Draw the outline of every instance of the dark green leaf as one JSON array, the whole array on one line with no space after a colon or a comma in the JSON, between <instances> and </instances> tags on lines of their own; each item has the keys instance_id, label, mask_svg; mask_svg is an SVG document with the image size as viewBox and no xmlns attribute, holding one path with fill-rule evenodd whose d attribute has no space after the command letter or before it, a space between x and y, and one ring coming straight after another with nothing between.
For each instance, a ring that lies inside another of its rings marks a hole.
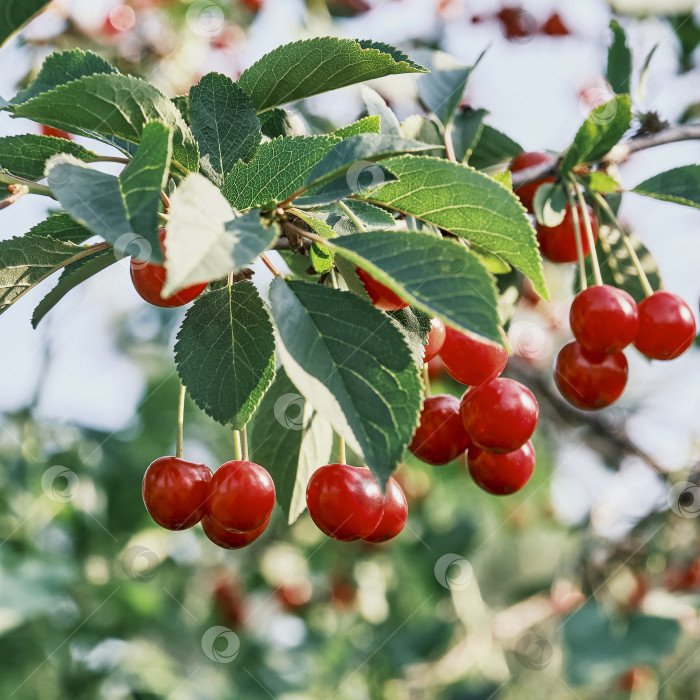
<instances>
[{"instance_id":1,"label":"dark green leaf","mask_svg":"<svg viewBox=\"0 0 700 700\"><path fill-rule=\"evenodd\" d=\"M586 177L586 181L588 189L603 193L611 193L621 190L621 185L610 175L602 171L593 171Z\"/></svg>"},{"instance_id":2,"label":"dark green leaf","mask_svg":"<svg viewBox=\"0 0 700 700\"><path fill-rule=\"evenodd\" d=\"M249 432L249 441L252 457L258 463L266 467L274 480L277 500L284 512L288 523L292 524L306 508L306 488L313 471L330 460L333 443L333 432L331 426L306 401L298 392L283 368L279 368L274 381L263 398L253 418Z\"/></svg>"},{"instance_id":3,"label":"dark green leaf","mask_svg":"<svg viewBox=\"0 0 700 700\"><path fill-rule=\"evenodd\" d=\"M303 120L294 112L280 108L275 108L261 114L260 118L262 133L267 137L272 139L283 136L303 136L307 135L307 128Z\"/></svg>"},{"instance_id":4,"label":"dark green leaf","mask_svg":"<svg viewBox=\"0 0 700 700\"><path fill-rule=\"evenodd\" d=\"M613 99L595 108L580 127L572 144L564 156L561 165L562 172L566 173L579 164L597 161L607 154L620 140L630 127L631 119L631 105L629 95L619 95Z\"/></svg>"},{"instance_id":5,"label":"dark green leaf","mask_svg":"<svg viewBox=\"0 0 700 700\"><path fill-rule=\"evenodd\" d=\"M565 654L565 668L569 682L575 685L587 685L611 682L629 668L640 665L656 665L674 653L681 634L681 627L676 619L637 614L615 620L605 616L596 603L589 602L568 616L563 623L563 639Z\"/></svg>"},{"instance_id":6,"label":"dark green leaf","mask_svg":"<svg viewBox=\"0 0 700 700\"><path fill-rule=\"evenodd\" d=\"M379 116L380 120L380 133L388 135L403 136L402 132L400 122L394 113L381 96L374 90L366 86L362 86L361 91L361 95L369 116Z\"/></svg>"},{"instance_id":7,"label":"dark green leaf","mask_svg":"<svg viewBox=\"0 0 700 700\"><path fill-rule=\"evenodd\" d=\"M352 84L393 74L426 72L424 68L418 65L392 47L367 41L360 42L330 37L321 37L288 44L277 48L264 56L244 72L239 79L239 85L249 96L259 112L281 105Z\"/></svg>"},{"instance_id":8,"label":"dark green leaf","mask_svg":"<svg viewBox=\"0 0 700 700\"><path fill-rule=\"evenodd\" d=\"M656 175L635 186L631 191L641 195L693 207L700 208L700 165L693 164L683 166L666 171Z\"/></svg>"},{"instance_id":9,"label":"dark green leaf","mask_svg":"<svg viewBox=\"0 0 700 700\"><path fill-rule=\"evenodd\" d=\"M192 131L198 143L200 151L200 167L216 184L221 184L224 175L229 172L238 160L249 161L260 143L261 135L260 123L255 108L245 92L228 77L217 73L209 73L202 78L199 83L191 88L190 97L192 116Z\"/></svg>"},{"instance_id":10,"label":"dark green leaf","mask_svg":"<svg viewBox=\"0 0 700 700\"><path fill-rule=\"evenodd\" d=\"M523 151L522 147L508 136L487 124L483 124L479 138L472 149L472 153L468 159L469 165L479 170L485 169L508 161Z\"/></svg>"},{"instance_id":11,"label":"dark green leaf","mask_svg":"<svg viewBox=\"0 0 700 700\"><path fill-rule=\"evenodd\" d=\"M425 346L428 341L428 335L431 329L431 317L418 309L408 307L397 311L387 312L394 323L399 327L411 350L415 361L418 367L422 370L424 362Z\"/></svg>"},{"instance_id":12,"label":"dark green leaf","mask_svg":"<svg viewBox=\"0 0 700 700\"><path fill-rule=\"evenodd\" d=\"M482 109L476 110L468 109L457 113L453 122L451 131L455 155L458 161L468 163L482 135L484 128L484 120L488 112Z\"/></svg>"},{"instance_id":13,"label":"dark green leaf","mask_svg":"<svg viewBox=\"0 0 700 700\"><path fill-rule=\"evenodd\" d=\"M7 39L11 36L25 24L42 11L49 4L50 0L5 0L0 11L0 45L4 44Z\"/></svg>"},{"instance_id":14,"label":"dark green leaf","mask_svg":"<svg viewBox=\"0 0 700 700\"><path fill-rule=\"evenodd\" d=\"M349 235L328 242L329 247L364 269L406 301L427 313L438 317L451 326L469 334L483 337L501 344L497 307L497 297L495 283L479 260L460 243L418 232L380 231Z\"/></svg>"},{"instance_id":15,"label":"dark green leaf","mask_svg":"<svg viewBox=\"0 0 700 700\"><path fill-rule=\"evenodd\" d=\"M113 250L107 249L93 254L67 266L63 271L56 286L40 301L33 313L31 321L34 328L36 328L45 315L69 292L81 283L115 263L118 259L115 255Z\"/></svg>"},{"instance_id":16,"label":"dark green leaf","mask_svg":"<svg viewBox=\"0 0 700 700\"><path fill-rule=\"evenodd\" d=\"M273 244L278 234L277 225L265 225L257 210L244 215L237 215L226 201L216 186L199 174L191 174L181 182L171 198L170 217L167 223L168 258L166 262L167 276L163 292L168 295L195 283L211 281L225 276L232 270L237 271L252 263L257 256Z\"/></svg>"},{"instance_id":17,"label":"dark green leaf","mask_svg":"<svg viewBox=\"0 0 700 700\"><path fill-rule=\"evenodd\" d=\"M567 193L561 183L558 184L546 183L537 188L533 203L534 215L539 223L548 227L554 227L560 225L565 217L568 202Z\"/></svg>"},{"instance_id":18,"label":"dark green leaf","mask_svg":"<svg viewBox=\"0 0 700 700\"><path fill-rule=\"evenodd\" d=\"M56 240L77 244L81 244L96 235L84 226L75 221L70 215L64 212L60 212L51 215L46 219L33 227L25 236L31 236L50 237Z\"/></svg>"},{"instance_id":19,"label":"dark green leaf","mask_svg":"<svg viewBox=\"0 0 700 700\"><path fill-rule=\"evenodd\" d=\"M11 100L11 104L21 104L40 94L54 89L59 86L86 76L97 74L113 74L118 73L117 69L95 53L78 49L67 51L55 52L46 58L36 79L25 89L20 92Z\"/></svg>"},{"instance_id":20,"label":"dark green leaf","mask_svg":"<svg viewBox=\"0 0 700 700\"><path fill-rule=\"evenodd\" d=\"M118 138L137 145L140 141L143 128L150 121L159 120L173 130L173 159L183 171L196 171L198 166L198 150L193 135L176 106L151 84L131 76L98 74L84 77L41 94L14 109L15 115L28 118L60 129L75 130L75 127Z\"/></svg>"},{"instance_id":21,"label":"dark green leaf","mask_svg":"<svg viewBox=\"0 0 700 700\"><path fill-rule=\"evenodd\" d=\"M250 418L273 379L275 366L274 353L274 338L268 314L254 285L246 280L200 296L188 311L178 334L175 349L175 359L179 375L196 404L210 416L222 424L231 424L234 429L242 429Z\"/></svg>"},{"instance_id":22,"label":"dark green leaf","mask_svg":"<svg viewBox=\"0 0 700 700\"><path fill-rule=\"evenodd\" d=\"M421 404L421 383L417 367L401 332L379 310L351 293L296 281L286 282L278 277L272 282L271 293L272 311L281 342L279 350L283 364L291 380L308 401L346 440L350 448L363 458L380 482L384 483L398 463L416 427Z\"/></svg>"},{"instance_id":23,"label":"dark green leaf","mask_svg":"<svg viewBox=\"0 0 700 700\"><path fill-rule=\"evenodd\" d=\"M238 162L225 178L221 191L233 207L241 211L282 201L302 187L314 167L333 146L341 141L337 137L326 135L311 137L291 137L277 138L260 146L249 164Z\"/></svg>"},{"instance_id":24,"label":"dark green leaf","mask_svg":"<svg viewBox=\"0 0 700 700\"><path fill-rule=\"evenodd\" d=\"M170 99L177 108L186 124L190 127L192 126L192 113L190 99L190 95L188 94L176 96Z\"/></svg>"},{"instance_id":25,"label":"dark green leaf","mask_svg":"<svg viewBox=\"0 0 700 700\"><path fill-rule=\"evenodd\" d=\"M534 231L521 205L513 193L490 177L467 166L440 159L410 156L403 156L380 162L399 178L399 182L388 184L371 197L371 201L388 206L433 224L475 243L517 267L532 280L538 293L547 299L548 293Z\"/></svg>"},{"instance_id":26,"label":"dark green leaf","mask_svg":"<svg viewBox=\"0 0 700 700\"><path fill-rule=\"evenodd\" d=\"M334 131L333 135L343 138L365 133L380 133L380 118L377 116L368 116L344 127L339 128Z\"/></svg>"},{"instance_id":27,"label":"dark green leaf","mask_svg":"<svg viewBox=\"0 0 700 700\"><path fill-rule=\"evenodd\" d=\"M412 115L401 123L401 131L405 137L417 141L437 147L426 151L423 155L438 157L444 157L445 153L444 140L440 126L434 119L429 119L419 115Z\"/></svg>"},{"instance_id":28,"label":"dark green leaf","mask_svg":"<svg viewBox=\"0 0 700 700\"><path fill-rule=\"evenodd\" d=\"M85 253L87 248L47 237L32 235L0 241L0 314L28 291L49 276Z\"/></svg>"},{"instance_id":29,"label":"dark green leaf","mask_svg":"<svg viewBox=\"0 0 700 700\"><path fill-rule=\"evenodd\" d=\"M612 20L610 25L613 35L613 40L608 51L607 68L607 78L608 82L616 94L623 94L630 93L630 86L632 70L632 58L630 50L626 42L626 35L623 29L616 20Z\"/></svg>"},{"instance_id":30,"label":"dark green leaf","mask_svg":"<svg viewBox=\"0 0 700 700\"><path fill-rule=\"evenodd\" d=\"M5 136L0 139L0 167L19 177L35 181L44 177L46 161L54 155L61 153L68 153L83 161L90 161L96 159L96 154L73 142L65 139L32 134Z\"/></svg>"}]
</instances>

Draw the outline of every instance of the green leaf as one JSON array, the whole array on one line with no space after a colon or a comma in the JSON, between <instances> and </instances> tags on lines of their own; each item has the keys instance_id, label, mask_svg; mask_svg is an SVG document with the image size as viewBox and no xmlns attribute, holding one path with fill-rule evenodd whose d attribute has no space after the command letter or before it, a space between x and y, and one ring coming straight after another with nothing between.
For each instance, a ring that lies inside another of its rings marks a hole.
<instances>
[{"instance_id":1,"label":"green leaf","mask_svg":"<svg viewBox=\"0 0 700 700\"><path fill-rule=\"evenodd\" d=\"M25 236L51 237L56 240L77 244L81 244L96 235L87 228L77 222L68 214L64 212L60 212L51 215L46 219L33 227Z\"/></svg>"},{"instance_id":2,"label":"green leaf","mask_svg":"<svg viewBox=\"0 0 700 700\"><path fill-rule=\"evenodd\" d=\"M5 0L0 11L0 45L4 44L7 39L39 13L49 4L50 0Z\"/></svg>"},{"instance_id":3,"label":"green leaf","mask_svg":"<svg viewBox=\"0 0 700 700\"><path fill-rule=\"evenodd\" d=\"M232 206L239 210L245 210L280 202L301 188L305 183L313 168L340 140L336 136L325 135L312 137L283 137L261 144L251 162L247 164L238 162L225 178L221 191Z\"/></svg>"},{"instance_id":4,"label":"green leaf","mask_svg":"<svg viewBox=\"0 0 700 700\"><path fill-rule=\"evenodd\" d=\"M163 259L158 235L158 220L157 215L161 189L165 185L168 169L171 131L160 122L150 122L144 130L142 143L134 157L118 177L95 170L69 155L54 156L47 164L47 180L52 191L73 219L115 246L120 255L127 253L158 264Z\"/></svg>"},{"instance_id":5,"label":"green leaf","mask_svg":"<svg viewBox=\"0 0 700 700\"><path fill-rule=\"evenodd\" d=\"M425 68L415 63L392 47L367 41L361 42L330 37L321 37L292 43L276 48L243 72L238 82L240 86L249 96L259 112L281 105L349 85L393 74L425 72Z\"/></svg>"},{"instance_id":6,"label":"green leaf","mask_svg":"<svg viewBox=\"0 0 700 700\"><path fill-rule=\"evenodd\" d=\"M381 204L426 221L475 243L511 263L531 279L539 295L548 298L548 293L534 231L522 206L512 192L492 178L467 166L440 159L410 156L403 156L380 162L399 178L398 183L389 183L371 197L371 201Z\"/></svg>"},{"instance_id":7,"label":"green leaf","mask_svg":"<svg viewBox=\"0 0 700 700\"><path fill-rule=\"evenodd\" d=\"M361 86L361 95L369 116L378 116L380 119L380 133L388 135L403 136L400 123L398 119L382 97L374 90L366 86Z\"/></svg>"},{"instance_id":8,"label":"green leaf","mask_svg":"<svg viewBox=\"0 0 700 700\"><path fill-rule=\"evenodd\" d=\"M192 174L183 180L172 195L169 219L166 226L168 246L168 256L165 264L167 275L163 291L166 296L192 284L211 281L225 276L232 270L236 271L247 266L261 253L273 244L277 236L276 224L265 227L257 211L244 215L236 215L216 186L199 174Z\"/></svg>"},{"instance_id":9,"label":"green leaf","mask_svg":"<svg viewBox=\"0 0 700 700\"><path fill-rule=\"evenodd\" d=\"M620 191L622 185L610 175L602 171L594 171L586 176L586 180L587 188L591 190L603 193L610 193Z\"/></svg>"},{"instance_id":10,"label":"green leaf","mask_svg":"<svg viewBox=\"0 0 700 700\"><path fill-rule=\"evenodd\" d=\"M113 250L107 249L93 254L67 266L63 271L56 286L40 301L33 313L31 321L33 327L36 328L45 315L70 291L83 282L118 261Z\"/></svg>"},{"instance_id":11,"label":"green leaf","mask_svg":"<svg viewBox=\"0 0 700 700\"><path fill-rule=\"evenodd\" d=\"M238 160L249 161L260 143L261 135L260 123L255 108L245 92L228 77L217 73L209 73L190 89L190 96L192 115L192 131L200 148L200 167L216 184L221 184L223 178L231 169Z\"/></svg>"},{"instance_id":12,"label":"green leaf","mask_svg":"<svg viewBox=\"0 0 700 700\"><path fill-rule=\"evenodd\" d=\"M294 112L280 108L275 108L261 114L259 118L260 119L262 132L267 137L272 139L283 136L303 136L307 135L307 128L303 120Z\"/></svg>"},{"instance_id":13,"label":"green leaf","mask_svg":"<svg viewBox=\"0 0 700 700\"><path fill-rule=\"evenodd\" d=\"M86 76L97 74L115 74L120 72L105 60L93 52L75 49L67 51L53 53L44 60L40 72L32 83L26 88L18 93L10 102L14 105L21 104L38 95L52 90L59 86Z\"/></svg>"},{"instance_id":14,"label":"green leaf","mask_svg":"<svg viewBox=\"0 0 700 700\"><path fill-rule=\"evenodd\" d=\"M139 144L144 126L150 121L159 120L173 130L173 162L183 171L196 171L198 167L198 149L192 133L175 105L151 84L131 76L116 74L87 76L43 93L14 108L15 116L28 118L58 128L73 131L77 128L119 138L130 143Z\"/></svg>"},{"instance_id":15,"label":"green leaf","mask_svg":"<svg viewBox=\"0 0 700 700\"><path fill-rule=\"evenodd\" d=\"M450 55L440 51L435 51L428 53L421 53L421 59L430 70L429 74L417 78L418 93L422 101L440 120L444 125L448 125L452 122L471 74L483 55L479 57L473 66L465 66Z\"/></svg>"},{"instance_id":16,"label":"green leaf","mask_svg":"<svg viewBox=\"0 0 700 700\"><path fill-rule=\"evenodd\" d=\"M625 245L619 230L608 226L601 226L596 247L603 283L624 289L638 302L643 300L647 296L642 286L635 266ZM663 285L658 265L650 252L634 234L628 234L631 244L635 251L646 274L650 284L654 290L661 289ZM593 284L595 279L590 256L585 259L586 276L589 284ZM579 278L577 269L574 281L574 289L576 294L580 289Z\"/></svg>"},{"instance_id":17,"label":"green leaf","mask_svg":"<svg viewBox=\"0 0 700 700\"><path fill-rule=\"evenodd\" d=\"M343 202L352 212L355 218L359 220L363 228L367 230L392 228L396 226L396 222L390 212L363 201L359 200L348 199ZM306 214L325 223L333 230L336 235L349 235L360 230L337 203L307 211Z\"/></svg>"},{"instance_id":18,"label":"green leaf","mask_svg":"<svg viewBox=\"0 0 700 700\"><path fill-rule=\"evenodd\" d=\"M631 119L631 105L629 95L618 95L613 99L595 108L589 115L579 129L572 144L564 155L561 165L562 172L566 173L579 164L597 161L607 154L620 140L630 127Z\"/></svg>"},{"instance_id":19,"label":"green leaf","mask_svg":"<svg viewBox=\"0 0 700 700\"><path fill-rule=\"evenodd\" d=\"M401 331L406 341L410 348L418 368L422 371L424 362L425 346L428 341L428 335L431 329L431 317L423 312L410 306L396 311L387 312L392 321Z\"/></svg>"},{"instance_id":20,"label":"green leaf","mask_svg":"<svg viewBox=\"0 0 700 700\"><path fill-rule=\"evenodd\" d=\"M566 191L561 184L546 183L537 188L533 203L533 207L536 220L542 225L549 227L554 227L560 225L564 220L568 203Z\"/></svg>"},{"instance_id":21,"label":"green leaf","mask_svg":"<svg viewBox=\"0 0 700 700\"><path fill-rule=\"evenodd\" d=\"M309 253L311 262L316 272L322 274L330 271L333 266L334 260L334 253L326 246L313 241ZM295 214L303 221L316 233L324 238L332 238L336 236L335 231L326 223L322 220L306 214L302 211L296 211Z\"/></svg>"},{"instance_id":22,"label":"green leaf","mask_svg":"<svg viewBox=\"0 0 700 700\"><path fill-rule=\"evenodd\" d=\"M274 377L275 364L272 326L261 298L251 282L241 281L236 284L201 295L187 312L177 337L175 356L178 374L196 404L210 416L222 424L231 424L234 429L242 429L247 423Z\"/></svg>"},{"instance_id":23,"label":"green leaf","mask_svg":"<svg viewBox=\"0 0 700 700\"><path fill-rule=\"evenodd\" d=\"M419 115L412 115L401 123L401 131L405 137L417 141L435 146L435 148L425 151L424 155L439 157L444 157L445 152L444 141L440 126L434 119L429 119Z\"/></svg>"},{"instance_id":24,"label":"green leaf","mask_svg":"<svg viewBox=\"0 0 700 700\"><path fill-rule=\"evenodd\" d=\"M635 186L631 191L641 195L696 208L700 208L700 165L694 164L677 167L656 175Z\"/></svg>"},{"instance_id":25,"label":"green leaf","mask_svg":"<svg viewBox=\"0 0 700 700\"><path fill-rule=\"evenodd\" d=\"M503 133L488 125L483 124L479 138L468 159L469 165L479 170L485 169L509 161L524 150L519 144Z\"/></svg>"},{"instance_id":26,"label":"green leaf","mask_svg":"<svg viewBox=\"0 0 700 700\"><path fill-rule=\"evenodd\" d=\"M401 332L379 310L351 293L297 281L286 282L276 277L271 286L272 312L281 342L278 348L285 370L299 391L347 442L349 447L366 462L380 482L384 484L398 463L416 427L422 399L418 369Z\"/></svg>"},{"instance_id":27,"label":"green leaf","mask_svg":"<svg viewBox=\"0 0 700 700\"><path fill-rule=\"evenodd\" d=\"M484 120L489 111L481 109L476 110L468 109L463 111L458 112L454 119L451 132L452 134L453 146L457 160L461 162L468 162L472 155L481 137L485 127Z\"/></svg>"},{"instance_id":28,"label":"green leaf","mask_svg":"<svg viewBox=\"0 0 700 700\"><path fill-rule=\"evenodd\" d=\"M633 666L644 665L655 666L674 653L681 635L680 625L676 619L640 614L635 614L616 620L607 618L596 603L589 602L565 618L563 625L563 640L565 655L565 667L568 681L574 685L587 685L609 683Z\"/></svg>"},{"instance_id":29,"label":"green leaf","mask_svg":"<svg viewBox=\"0 0 700 700\"><path fill-rule=\"evenodd\" d=\"M0 167L19 177L35 181L44 177L46 160L59 153L68 153L83 161L91 161L97 157L95 153L74 142L65 139L32 134L5 136L0 139Z\"/></svg>"},{"instance_id":30,"label":"green leaf","mask_svg":"<svg viewBox=\"0 0 700 700\"><path fill-rule=\"evenodd\" d=\"M380 133L380 118L377 116L367 116L349 125L336 129L332 134L338 137L343 138L365 133Z\"/></svg>"},{"instance_id":31,"label":"green leaf","mask_svg":"<svg viewBox=\"0 0 700 700\"><path fill-rule=\"evenodd\" d=\"M162 258L158 230L158 212L162 191L167 183L170 164L172 137L172 130L161 122L155 121L145 125L142 134L141 142L134 156L120 174L118 180L125 211L134 233L150 243L151 252L148 258L154 262L161 262Z\"/></svg>"},{"instance_id":32,"label":"green leaf","mask_svg":"<svg viewBox=\"0 0 700 700\"><path fill-rule=\"evenodd\" d=\"M182 116L186 124L191 128L192 124L192 111L189 93L184 95L178 95L171 98L171 100Z\"/></svg>"},{"instance_id":33,"label":"green leaf","mask_svg":"<svg viewBox=\"0 0 700 700\"><path fill-rule=\"evenodd\" d=\"M82 255L87 255L88 248L50 238L33 235L0 241L0 314L28 291L49 276Z\"/></svg>"},{"instance_id":34,"label":"green leaf","mask_svg":"<svg viewBox=\"0 0 700 700\"><path fill-rule=\"evenodd\" d=\"M306 402L289 378L283 368L278 368L275 379L256 411L249 430L249 444L252 457L258 463L265 466L275 482L276 498L285 514L288 524L293 524L306 508L306 487L311 476L316 469L330 461L333 444L333 432L329 423Z\"/></svg>"},{"instance_id":35,"label":"green leaf","mask_svg":"<svg viewBox=\"0 0 700 700\"><path fill-rule=\"evenodd\" d=\"M626 35L624 30L615 19L610 22L610 28L613 34L613 40L608 51L607 66L607 80L613 90L617 94L626 94L630 93L630 87L632 71L632 56L629 48L626 42Z\"/></svg>"},{"instance_id":36,"label":"green leaf","mask_svg":"<svg viewBox=\"0 0 700 700\"><path fill-rule=\"evenodd\" d=\"M440 318L449 325L468 334L479 336L500 344L501 340L497 310L497 296L494 282L478 258L468 251L462 244L423 233L388 230L350 235L329 241L329 247L361 267L411 305Z\"/></svg>"}]
</instances>

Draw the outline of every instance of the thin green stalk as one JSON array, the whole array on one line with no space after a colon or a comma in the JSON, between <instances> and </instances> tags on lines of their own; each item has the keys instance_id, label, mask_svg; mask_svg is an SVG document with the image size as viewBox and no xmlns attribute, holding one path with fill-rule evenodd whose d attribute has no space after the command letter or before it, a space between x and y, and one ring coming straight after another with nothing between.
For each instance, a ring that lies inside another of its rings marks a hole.
<instances>
[{"instance_id":1,"label":"thin green stalk","mask_svg":"<svg viewBox=\"0 0 700 700\"><path fill-rule=\"evenodd\" d=\"M0 171L0 184L13 185L20 185L26 188L29 193L47 196L55 199L49 187L39 184L35 182L14 176L5 171Z\"/></svg>"},{"instance_id":2,"label":"thin green stalk","mask_svg":"<svg viewBox=\"0 0 700 700\"><path fill-rule=\"evenodd\" d=\"M360 220L356 216L348 206L341 200L338 203L339 207L346 213L358 230L362 232L366 232L366 229Z\"/></svg>"},{"instance_id":3,"label":"thin green stalk","mask_svg":"<svg viewBox=\"0 0 700 700\"><path fill-rule=\"evenodd\" d=\"M603 283L595 246L595 240L592 228L588 207L581 188L574 179L573 183L583 217L584 226L590 250L590 254L592 262L594 277L596 285L602 285Z\"/></svg>"},{"instance_id":4,"label":"thin green stalk","mask_svg":"<svg viewBox=\"0 0 700 700\"><path fill-rule=\"evenodd\" d=\"M182 458L183 453L184 431L184 410L186 390L184 384L180 383L180 388L178 401L177 424L176 453L176 458Z\"/></svg>"},{"instance_id":5,"label":"thin green stalk","mask_svg":"<svg viewBox=\"0 0 700 700\"><path fill-rule=\"evenodd\" d=\"M574 225L575 235L575 240L579 270L579 278L581 290L585 290L588 286L585 265L585 261L583 253L581 227L578 214L578 210L576 206L568 183L564 183L564 188L567 196L569 209L572 213L572 217Z\"/></svg>"},{"instance_id":6,"label":"thin green stalk","mask_svg":"<svg viewBox=\"0 0 700 700\"><path fill-rule=\"evenodd\" d=\"M239 430L233 430L234 442L234 457L237 461L242 459L242 447L241 434Z\"/></svg>"},{"instance_id":7,"label":"thin green stalk","mask_svg":"<svg viewBox=\"0 0 700 700\"><path fill-rule=\"evenodd\" d=\"M428 363L427 362L423 364L423 378L425 393L426 398L431 396L430 380Z\"/></svg>"},{"instance_id":8,"label":"thin green stalk","mask_svg":"<svg viewBox=\"0 0 700 700\"><path fill-rule=\"evenodd\" d=\"M338 463L342 464L346 464L346 451L345 440L338 434Z\"/></svg>"},{"instance_id":9,"label":"thin green stalk","mask_svg":"<svg viewBox=\"0 0 700 700\"><path fill-rule=\"evenodd\" d=\"M242 457L245 461L249 459L249 451L247 433L247 429L245 425L240 432L241 437L242 449Z\"/></svg>"}]
</instances>

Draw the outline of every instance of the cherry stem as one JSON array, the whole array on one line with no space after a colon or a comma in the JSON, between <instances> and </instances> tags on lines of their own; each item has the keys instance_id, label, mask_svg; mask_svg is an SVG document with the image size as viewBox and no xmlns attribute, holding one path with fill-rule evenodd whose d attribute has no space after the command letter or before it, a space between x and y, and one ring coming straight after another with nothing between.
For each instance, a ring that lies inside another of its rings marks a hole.
<instances>
[{"instance_id":1,"label":"cherry stem","mask_svg":"<svg viewBox=\"0 0 700 700\"><path fill-rule=\"evenodd\" d=\"M363 224L346 204L341 199L338 203L338 206L345 212L352 222L360 232L366 232L367 230Z\"/></svg>"},{"instance_id":2,"label":"cherry stem","mask_svg":"<svg viewBox=\"0 0 700 700\"><path fill-rule=\"evenodd\" d=\"M0 184L13 185L20 185L26 187L28 193L37 194L50 197L55 199L49 187L39 184L35 182L14 176L4 170L0 170Z\"/></svg>"},{"instance_id":3,"label":"cherry stem","mask_svg":"<svg viewBox=\"0 0 700 700\"><path fill-rule=\"evenodd\" d=\"M602 208L613 225L619 232L622 238L624 244L632 261L645 294L648 297L654 294L654 290L650 283L635 249L631 242L629 235L620 224L615 214L605 199L598 193L594 191L593 195L596 202Z\"/></svg>"},{"instance_id":4,"label":"cherry stem","mask_svg":"<svg viewBox=\"0 0 700 700\"><path fill-rule=\"evenodd\" d=\"M170 200L168 196L165 192L166 191L161 191L161 200L165 209L166 214L170 207Z\"/></svg>"},{"instance_id":5,"label":"cherry stem","mask_svg":"<svg viewBox=\"0 0 700 700\"><path fill-rule=\"evenodd\" d=\"M342 464L346 464L346 451L345 440L338 434L338 463Z\"/></svg>"},{"instance_id":6,"label":"cherry stem","mask_svg":"<svg viewBox=\"0 0 700 700\"><path fill-rule=\"evenodd\" d=\"M245 425L244 425L240 432L241 441L242 449L242 459L247 460L249 459L249 449L248 444L247 429Z\"/></svg>"},{"instance_id":7,"label":"cherry stem","mask_svg":"<svg viewBox=\"0 0 700 700\"><path fill-rule=\"evenodd\" d=\"M580 286L582 291L587 288L587 279L582 242L582 232L578 214L578 210L575 203L568 183L564 183L564 187L568 200L568 204L572 214L575 232L575 240L579 270L579 274Z\"/></svg>"},{"instance_id":8,"label":"cherry stem","mask_svg":"<svg viewBox=\"0 0 700 700\"><path fill-rule=\"evenodd\" d=\"M457 161L452 138L451 124L447 124L444 129L444 135L443 137L445 146L446 156L449 161L457 163Z\"/></svg>"},{"instance_id":9,"label":"cherry stem","mask_svg":"<svg viewBox=\"0 0 700 700\"><path fill-rule=\"evenodd\" d=\"M130 161L128 158L116 156L98 156L94 158L91 158L88 162L94 163L95 162L111 162L123 164L127 165Z\"/></svg>"},{"instance_id":10,"label":"cherry stem","mask_svg":"<svg viewBox=\"0 0 700 700\"><path fill-rule=\"evenodd\" d=\"M235 460L239 461L242 460L242 447L241 434L239 430L234 429L233 433L234 439L234 454Z\"/></svg>"},{"instance_id":11,"label":"cherry stem","mask_svg":"<svg viewBox=\"0 0 700 700\"><path fill-rule=\"evenodd\" d=\"M273 276L277 277L281 276L279 272L271 262L270 262L265 253L260 254L260 258L272 274Z\"/></svg>"},{"instance_id":12,"label":"cherry stem","mask_svg":"<svg viewBox=\"0 0 700 700\"><path fill-rule=\"evenodd\" d=\"M29 193L29 189L24 185L8 185L9 196L0 201L0 210L8 207L20 199L24 195Z\"/></svg>"},{"instance_id":13,"label":"cherry stem","mask_svg":"<svg viewBox=\"0 0 700 700\"><path fill-rule=\"evenodd\" d=\"M594 276L596 285L603 285L603 282L597 255L591 221L587 203L586 204L582 189L574 179L573 183L583 217L584 225L589 246Z\"/></svg>"},{"instance_id":14,"label":"cherry stem","mask_svg":"<svg viewBox=\"0 0 700 700\"><path fill-rule=\"evenodd\" d=\"M426 398L431 396L430 380L428 363L427 362L423 364L423 378L425 393Z\"/></svg>"},{"instance_id":15,"label":"cherry stem","mask_svg":"<svg viewBox=\"0 0 700 700\"><path fill-rule=\"evenodd\" d=\"M177 424L176 447L176 457L181 459L183 454L184 430L184 411L186 391L184 384L181 381L178 401Z\"/></svg>"}]
</instances>

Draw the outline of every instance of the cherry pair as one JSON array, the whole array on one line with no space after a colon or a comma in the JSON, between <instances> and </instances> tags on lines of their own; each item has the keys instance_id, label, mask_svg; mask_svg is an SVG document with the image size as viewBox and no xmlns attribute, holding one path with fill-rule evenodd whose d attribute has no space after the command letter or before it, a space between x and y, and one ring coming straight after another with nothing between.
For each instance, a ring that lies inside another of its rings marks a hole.
<instances>
[{"instance_id":1,"label":"cherry pair","mask_svg":"<svg viewBox=\"0 0 700 700\"><path fill-rule=\"evenodd\" d=\"M213 475L207 466L191 462L175 457L161 457L153 462L147 469L143 479L142 492L145 505L153 520L166 529L181 530L191 527L201 521L205 533L210 540L223 548L236 549L249 544L260 536L268 524L275 503L275 488L269 473L261 466L245 460L235 460L224 463Z\"/></svg>"},{"instance_id":2,"label":"cherry pair","mask_svg":"<svg viewBox=\"0 0 700 700\"><path fill-rule=\"evenodd\" d=\"M384 495L369 469L338 463L324 465L315 471L307 486L306 501L311 518L321 531L333 539L345 542L360 540L372 543L381 543L396 537L404 528L407 517L407 503L404 493L396 480L391 476L386 485Z\"/></svg>"}]
</instances>

